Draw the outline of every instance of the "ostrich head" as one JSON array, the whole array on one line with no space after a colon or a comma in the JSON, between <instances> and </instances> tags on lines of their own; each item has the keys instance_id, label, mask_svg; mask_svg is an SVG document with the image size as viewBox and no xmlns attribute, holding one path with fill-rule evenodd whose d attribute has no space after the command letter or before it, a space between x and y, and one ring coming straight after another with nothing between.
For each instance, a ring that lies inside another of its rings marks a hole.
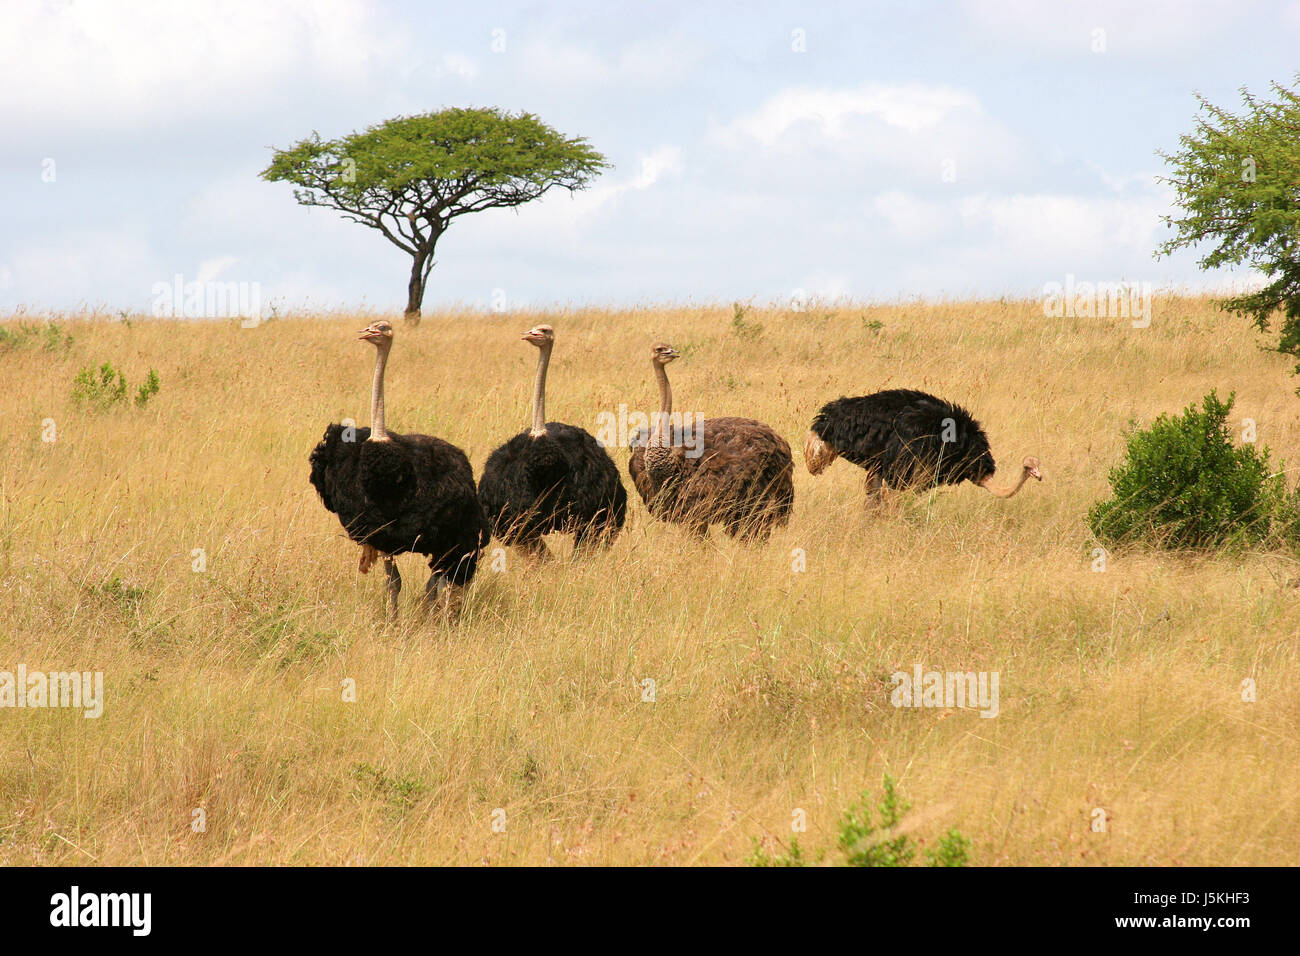
<instances>
[{"instance_id":1,"label":"ostrich head","mask_svg":"<svg viewBox=\"0 0 1300 956\"><path fill-rule=\"evenodd\" d=\"M391 345L393 334L393 328L390 322L386 320L378 320L358 332L359 339L367 341L377 346L386 346Z\"/></svg>"},{"instance_id":2,"label":"ostrich head","mask_svg":"<svg viewBox=\"0 0 1300 956\"><path fill-rule=\"evenodd\" d=\"M1038 459L1033 456L1027 456L1023 461L1023 466L1018 480L1012 485L1001 487L993 485L993 474L986 475L976 483L999 498L1009 498L1014 496L1027 482L1031 478L1041 481L1042 475Z\"/></svg>"},{"instance_id":3,"label":"ostrich head","mask_svg":"<svg viewBox=\"0 0 1300 956\"><path fill-rule=\"evenodd\" d=\"M804 451L805 462L809 473L815 476L821 474L838 456L838 452L828 444L813 430L809 430L805 438Z\"/></svg>"},{"instance_id":4,"label":"ostrich head","mask_svg":"<svg viewBox=\"0 0 1300 956\"><path fill-rule=\"evenodd\" d=\"M534 327L522 334L521 338L537 347L542 348L554 343L554 330L550 325L542 324Z\"/></svg>"},{"instance_id":5,"label":"ostrich head","mask_svg":"<svg viewBox=\"0 0 1300 956\"><path fill-rule=\"evenodd\" d=\"M666 343L656 343L652 348L652 360L656 366L661 367L680 357L680 353L670 345Z\"/></svg>"}]
</instances>

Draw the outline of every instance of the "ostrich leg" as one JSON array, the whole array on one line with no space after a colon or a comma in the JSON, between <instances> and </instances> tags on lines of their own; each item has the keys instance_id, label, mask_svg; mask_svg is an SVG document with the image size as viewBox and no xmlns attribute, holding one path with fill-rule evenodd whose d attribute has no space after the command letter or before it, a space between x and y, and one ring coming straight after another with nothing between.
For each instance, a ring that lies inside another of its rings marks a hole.
<instances>
[{"instance_id":1,"label":"ostrich leg","mask_svg":"<svg viewBox=\"0 0 1300 956\"><path fill-rule=\"evenodd\" d=\"M574 557L603 548L609 547L612 542L611 527L607 522L606 516L601 515L591 522L580 525L574 529Z\"/></svg>"},{"instance_id":2,"label":"ostrich leg","mask_svg":"<svg viewBox=\"0 0 1300 956\"><path fill-rule=\"evenodd\" d=\"M422 603L426 613L431 610L440 603L446 603L445 599L451 594L451 582L447 575L439 571L433 570L426 584Z\"/></svg>"},{"instance_id":3,"label":"ostrich leg","mask_svg":"<svg viewBox=\"0 0 1300 956\"><path fill-rule=\"evenodd\" d=\"M398 613L398 599L402 586L401 579L394 558L390 556L385 556L385 568L387 576L387 586L389 601L390 616L396 620Z\"/></svg>"},{"instance_id":4,"label":"ostrich leg","mask_svg":"<svg viewBox=\"0 0 1300 956\"><path fill-rule=\"evenodd\" d=\"M574 530L574 537L573 556L578 557L586 550L590 550L590 543L593 532L592 526L587 524L577 526Z\"/></svg>"},{"instance_id":5,"label":"ostrich leg","mask_svg":"<svg viewBox=\"0 0 1300 956\"><path fill-rule=\"evenodd\" d=\"M519 541L517 546L530 558L537 561L548 561L552 556L541 535Z\"/></svg>"},{"instance_id":6,"label":"ostrich leg","mask_svg":"<svg viewBox=\"0 0 1300 956\"><path fill-rule=\"evenodd\" d=\"M770 515L761 512L750 516L744 521L738 524L735 532L731 532L733 536L746 543L765 543L770 539L773 523Z\"/></svg>"},{"instance_id":7,"label":"ostrich leg","mask_svg":"<svg viewBox=\"0 0 1300 956\"><path fill-rule=\"evenodd\" d=\"M873 470L867 470L865 482L866 496L866 507L883 507L887 502L887 489L878 473Z\"/></svg>"}]
</instances>

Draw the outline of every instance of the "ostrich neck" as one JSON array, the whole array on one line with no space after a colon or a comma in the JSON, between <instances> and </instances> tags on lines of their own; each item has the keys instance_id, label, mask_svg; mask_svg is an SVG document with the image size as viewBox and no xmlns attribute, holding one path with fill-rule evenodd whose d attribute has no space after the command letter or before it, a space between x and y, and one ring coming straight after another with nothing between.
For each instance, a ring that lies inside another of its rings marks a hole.
<instances>
[{"instance_id":1,"label":"ostrich neck","mask_svg":"<svg viewBox=\"0 0 1300 956\"><path fill-rule=\"evenodd\" d=\"M549 342L541 346L536 374L533 398L533 420L530 435L535 438L546 434L545 397L545 389L548 366L552 347Z\"/></svg>"},{"instance_id":2,"label":"ostrich neck","mask_svg":"<svg viewBox=\"0 0 1300 956\"><path fill-rule=\"evenodd\" d=\"M656 418L645 452L645 460L646 472L653 482L660 485L671 476L675 468L672 445L670 418L672 407L672 394L664 364L655 362L655 371L660 393L660 410Z\"/></svg>"},{"instance_id":3,"label":"ostrich neck","mask_svg":"<svg viewBox=\"0 0 1300 956\"><path fill-rule=\"evenodd\" d=\"M983 488L999 498L1008 499L1017 494L1029 478L1029 472L1022 468L1018 481L1011 485L1003 486L993 486L993 476L984 479L980 484Z\"/></svg>"},{"instance_id":4,"label":"ostrich neck","mask_svg":"<svg viewBox=\"0 0 1300 956\"><path fill-rule=\"evenodd\" d=\"M665 366L657 361L654 366L660 394L660 409L656 419L650 442L650 446L666 447L671 444L671 439L665 440L665 434L671 431L669 424L672 410L672 393Z\"/></svg>"},{"instance_id":5,"label":"ostrich neck","mask_svg":"<svg viewBox=\"0 0 1300 956\"><path fill-rule=\"evenodd\" d=\"M377 347L372 388L371 433L368 440L373 441L384 441L388 440L385 424L384 377L390 347L385 343Z\"/></svg>"}]
</instances>

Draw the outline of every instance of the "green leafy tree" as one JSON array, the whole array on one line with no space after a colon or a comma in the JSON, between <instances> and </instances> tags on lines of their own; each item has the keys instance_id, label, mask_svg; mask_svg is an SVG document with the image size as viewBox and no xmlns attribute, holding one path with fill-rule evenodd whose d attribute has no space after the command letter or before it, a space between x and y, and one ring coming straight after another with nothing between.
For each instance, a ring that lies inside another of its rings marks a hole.
<instances>
[{"instance_id":1,"label":"green leafy tree","mask_svg":"<svg viewBox=\"0 0 1300 956\"><path fill-rule=\"evenodd\" d=\"M566 138L530 113L512 114L491 108L452 108L434 112L392 119L334 140L324 141L316 133L286 149L276 150L271 164L260 174L264 180L292 182L298 203L335 209L348 219L375 229L412 258L405 317L417 323L437 243L456 217L496 207L516 207L559 187L573 191L585 188L609 163L582 138Z\"/></svg>"},{"instance_id":2,"label":"green leafy tree","mask_svg":"<svg viewBox=\"0 0 1300 956\"><path fill-rule=\"evenodd\" d=\"M1173 186L1183 215L1164 217L1177 234L1156 250L1162 256L1184 247L1211 246L1198 262L1204 269L1245 264L1261 271L1269 281L1262 289L1222 300L1222 307L1249 318L1266 334L1276 312L1283 311L1276 350L1300 359L1300 91L1274 83L1274 100L1263 100L1242 89L1243 111L1234 114L1198 96L1200 111L1194 133L1180 137L1181 148L1176 154L1159 153L1172 169L1172 175L1162 179Z\"/></svg>"}]
</instances>

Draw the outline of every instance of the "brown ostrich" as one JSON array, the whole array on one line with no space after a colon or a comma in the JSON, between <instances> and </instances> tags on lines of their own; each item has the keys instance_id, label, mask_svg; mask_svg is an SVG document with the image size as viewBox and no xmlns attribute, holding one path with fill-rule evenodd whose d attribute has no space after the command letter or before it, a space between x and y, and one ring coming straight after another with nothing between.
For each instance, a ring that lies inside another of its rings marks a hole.
<instances>
[{"instance_id":1,"label":"brown ostrich","mask_svg":"<svg viewBox=\"0 0 1300 956\"><path fill-rule=\"evenodd\" d=\"M736 416L695 420L693 435L671 421L672 394L665 366L680 356L677 350L663 342L652 347L652 365L660 390L660 410L648 435L644 428L632 439L629 472L640 495L654 518L688 526L696 535L705 536L710 524L720 524L733 538L766 540L773 527L786 524L793 509L793 462L790 445L763 422Z\"/></svg>"}]
</instances>

